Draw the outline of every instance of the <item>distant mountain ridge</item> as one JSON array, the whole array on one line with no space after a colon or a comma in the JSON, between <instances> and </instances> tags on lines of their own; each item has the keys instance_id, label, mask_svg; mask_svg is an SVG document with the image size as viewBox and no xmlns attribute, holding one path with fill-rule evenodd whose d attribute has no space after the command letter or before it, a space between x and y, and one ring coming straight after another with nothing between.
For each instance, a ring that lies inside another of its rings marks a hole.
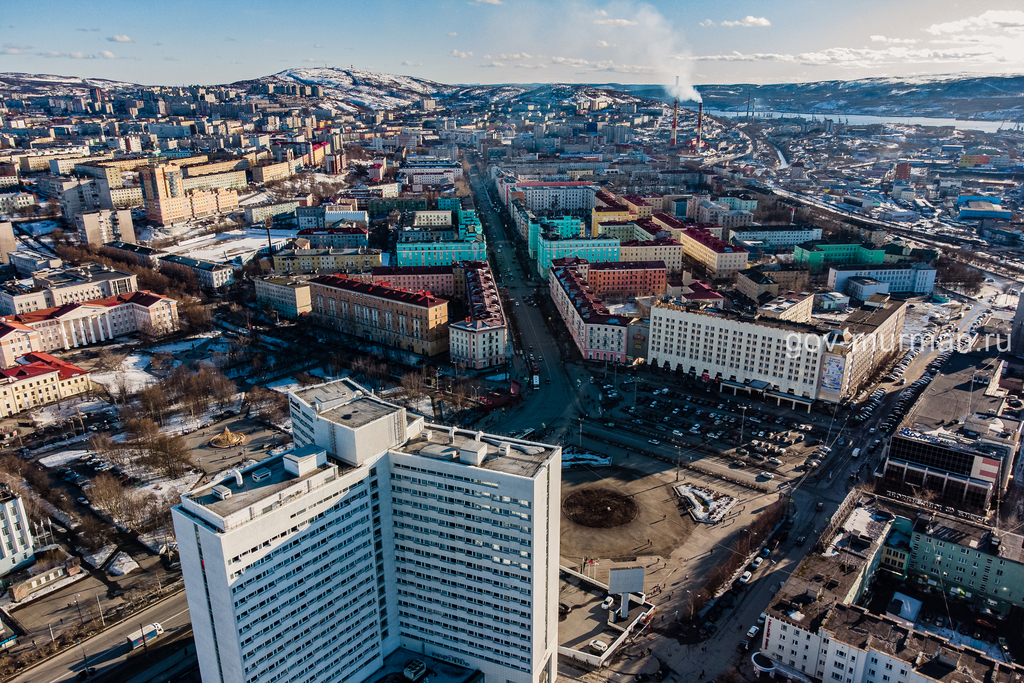
<instances>
[{"instance_id":1,"label":"distant mountain ridge","mask_svg":"<svg viewBox=\"0 0 1024 683\"><path fill-rule=\"evenodd\" d=\"M708 108L743 111L749 98L759 111L785 111L838 116L845 114L970 118L1015 121L1024 121L1024 75L979 76L964 74L820 81L806 83L701 85L697 86ZM658 84L577 84L551 83L474 85L447 84L416 77L333 67L291 68L275 74L228 84L239 88L258 83L298 83L322 85L327 101L343 111L357 112L410 107L429 96L450 105L492 103L505 103L518 99L538 103L577 103L593 99L614 103L671 101L666 89ZM0 91L9 96L69 95L93 87L114 89L134 85L118 81L36 74L0 73Z\"/></svg>"}]
</instances>

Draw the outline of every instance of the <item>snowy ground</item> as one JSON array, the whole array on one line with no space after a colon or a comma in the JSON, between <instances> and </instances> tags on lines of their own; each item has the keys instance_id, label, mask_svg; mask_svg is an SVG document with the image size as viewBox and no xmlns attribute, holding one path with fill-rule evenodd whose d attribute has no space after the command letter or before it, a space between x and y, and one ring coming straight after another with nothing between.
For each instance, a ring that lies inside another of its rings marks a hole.
<instances>
[{"instance_id":1,"label":"snowy ground","mask_svg":"<svg viewBox=\"0 0 1024 683\"><path fill-rule=\"evenodd\" d=\"M31 413L31 418L37 426L45 426L54 422L76 416L80 413L90 413L99 412L112 407L109 402L99 399L73 398L62 402L45 406Z\"/></svg>"},{"instance_id":2,"label":"snowy ground","mask_svg":"<svg viewBox=\"0 0 1024 683\"><path fill-rule=\"evenodd\" d=\"M267 247L267 235L265 230L258 228L235 230L191 239L167 248L167 252L219 263L228 263L239 259L243 262L250 260L257 252ZM295 236L296 230L275 230L271 229L271 242L278 248Z\"/></svg>"},{"instance_id":3,"label":"snowy ground","mask_svg":"<svg viewBox=\"0 0 1024 683\"><path fill-rule=\"evenodd\" d=\"M42 458L37 462L41 465L48 468L57 468L80 459L90 452L86 450L66 450Z\"/></svg>"},{"instance_id":4,"label":"snowy ground","mask_svg":"<svg viewBox=\"0 0 1024 683\"><path fill-rule=\"evenodd\" d=\"M80 550L83 560L94 568L98 568L106 562L117 549L117 545L111 544L90 553Z\"/></svg>"},{"instance_id":5,"label":"snowy ground","mask_svg":"<svg viewBox=\"0 0 1024 683\"><path fill-rule=\"evenodd\" d=\"M91 377L93 381L103 386L112 395L116 395L118 391L119 378L123 375L127 378L129 391L134 393L155 383L157 379L144 370L151 363L148 355L132 354L125 357L115 370L106 372L92 373Z\"/></svg>"},{"instance_id":6,"label":"snowy ground","mask_svg":"<svg viewBox=\"0 0 1024 683\"><path fill-rule=\"evenodd\" d=\"M23 223L19 226L35 236L48 234L58 228L64 229L58 221L46 219L48 220L37 221L29 223Z\"/></svg>"},{"instance_id":7,"label":"snowy ground","mask_svg":"<svg viewBox=\"0 0 1024 683\"><path fill-rule=\"evenodd\" d=\"M173 353L178 353L192 350L196 346L208 339L212 339L220 336L219 333L212 332L194 336L181 341L163 344L147 348L145 352L150 355L162 352Z\"/></svg>"},{"instance_id":8,"label":"snowy ground","mask_svg":"<svg viewBox=\"0 0 1024 683\"><path fill-rule=\"evenodd\" d=\"M158 554L162 552L164 546L169 545L172 549L176 547L176 543L172 528L168 527L163 528L138 536L137 539L144 545L152 551Z\"/></svg>"},{"instance_id":9,"label":"snowy ground","mask_svg":"<svg viewBox=\"0 0 1024 683\"><path fill-rule=\"evenodd\" d=\"M714 524L721 521L737 502L734 497L716 493L710 489L704 487L688 485L679 485L674 487L675 492L689 502L689 512L695 521L710 524Z\"/></svg>"},{"instance_id":10,"label":"snowy ground","mask_svg":"<svg viewBox=\"0 0 1024 683\"><path fill-rule=\"evenodd\" d=\"M140 568L140 565L136 562L125 552L118 552L107 569L108 573L115 576L122 576Z\"/></svg>"},{"instance_id":11,"label":"snowy ground","mask_svg":"<svg viewBox=\"0 0 1024 683\"><path fill-rule=\"evenodd\" d=\"M147 492L162 497L166 497L184 493L192 489L202 476L201 472L187 474L174 480L159 479L153 483L140 487L140 492Z\"/></svg>"}]
</instances>

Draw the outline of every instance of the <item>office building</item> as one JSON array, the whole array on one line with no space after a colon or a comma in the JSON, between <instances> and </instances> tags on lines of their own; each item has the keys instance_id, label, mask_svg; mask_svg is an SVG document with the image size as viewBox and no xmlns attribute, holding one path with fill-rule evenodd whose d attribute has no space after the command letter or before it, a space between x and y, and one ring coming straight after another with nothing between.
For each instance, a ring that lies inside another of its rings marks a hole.
<instances>
[{"instance_id":1,"label":"office building","mask_svg":"<svg viewBox=\"0 0 1024 683\"><path fill-rule=\"evenodd\" d=\"M750 226L733 228L729 230L729 238L731 242L749 249L756 249L760 248L771 251L793 247L798 244L821 239L822 235L822 229L812 225L804 224L802 225L763 226Z\"/></svg>"},{"instance_id":2,"label":"office building","mask_svg":"<svg viewBox=\"0 0 1024 683\"><path fill-rule=\"evenodd\" d=\"M455 280L453 272L454 266L417 266L401 267L382 266L371 269L371 281L376 284L381 284L396 289L402 289L410 291L425 291L445 297L455 296L456 292Z\"/></svg>"},{"instance_id":3,"label":"office building","mask_svg":"<svg viewBox=\"0 0 1024 683\"><path fill-rule=\"evenodd\" d=\"M354 226L340 226L327 228L306 228L298 231L297 237L309 240L310 248L351 248L368 247L368 229Z\"/></svg>"},{"instance_id":4,"label":"office building","mask_svg":"<svg viewBox=\"0 0 1024 683\"><path fill-rule=\"evenodd\" d=\"M0 288L0 315L11 315L133 292L137 290L137 276L132 273L115 270L105 265L91 263L86 265L34 272L32 287L16 282Z\"/></svg>"},{"instance_id":5,"label":"office building","mask_svg":"<svg viewBox=\"0 0 1024 683\"><path fill-rule=\"evenodd\" d=\"M489 266L485 261L457 264L455 269L465 295L469 315L464 319L449 323L449 349L451 362L474 371L506 364L507 327L497 287Z\"/></svg>"},{"instance_id":6,"label":"office building","mask_svg":"<svg viewBox=\"0 0 1024 683\"><path fill-rule=\"evenodd\" d=\"M852 292L847 291L847 281L851 278L869 278L888 285L887 293L904 293L917 295L930 294L934 289L936 269L927 263L903 263L896 264L865 266L843 265L829 267L828 288L837 291L843 291L853 296Z\"/></svg>"},{"instance_id":7,"label":"office building","mask_svg":"<svg viewBox=\"0 0 1024 683\"><path fill-rule=\"evenodd\" d=\"M122 209L117 211L103 210L75 214L74 220L80 241L86 244L98 246L114 241L129 242L135 242L136 238L130 209Z\"/></svg>"},{"instance_id":8,"label":"office building","mask_svg":"<svg viewBox=\"0 0 1024 683\"><path fill-rule=\"evenodd\" d=\"M932 612L948 618L953 609L969 607L982 614L977 624L1004 618L1011 604L1021 604L1021 537L927 509L928 505L909 504L881 496L865 496L855 489L843 503L817 545L773 595L766 610L759 652L752 661L755 673L777 679L834 681L843 683L949 683L953 681L987 681L993 683L1012 683L1024 675L1024 668L964 644L955 644L945 637L950 631L933 626L926 614ZM873 592L890 601L881 613L860 606ZM879 579L887 575L907 582L908 590L901 589Z\"/></svg>"},{"instance_id":9,"label":"office building","mask_svg":"<svg viewBox=\"0 0 1024 683\"><path fill-rule=\"evenodd\" d=\"M434 425L378 398L347 379L290 393L295 450L228 473L183 496L173 514L202 678L233 683L361 682L378 675L384 657L402 646L480 672L483 683L543 683L557 676L557 606L561 451L556 447Z\"/></svg>"},{"instance_id":10,"label":"office building","mask_svg":"<svg viewBox=\"0 0 1024 683\"><path fill-rule=\"evenodd\" d=\"M18 363L7 369L0 370L0 417L8 417L33 408L87 393L91 388L89 372L42 352L30 352L19 359Z\"/></svg>"},{"instance_id":11,"label":"office building","mask_svg":"<svg viewBox=\"0 0 1024 683\"><path fill-rule=\"evenodd\" d=\"M839 402L854 396L875 370L891 360L898 352L905 311L905 303L885 301L855 311L834 327L790 321L781 316L741 316L734 313L656 301L651 310L650 363L720 383L723 391L757 393L774 400L809 409L814 401ZM790 311L800 312L801 303Z\"/></svg>"},{"instance_id":12,"label":"office building","mask_svg":"<svg viewBox=\"0 0 1024 683\"><path fill-rule=\"evenodd\" d=\"M182 169L175 164L163 163L144 167L139 172L139 176L148 219L163 226L211 216L239 211L238 196L235 189L226 189L218 182L218 175L231 175L231 182L223 183L231 187L245 186L245 173L241 171L230 174L222 174L192 178L184 178Z\"/></svg>"},{"instance_id":13,"label":"office building","mask_svg":"<svg viewBox=\"0 0 1024 683\"><path fill-rule=\"evenodd\" d=\"M21 497L15 494L7 484L0 483L0 541L0 577L4 577L13 571L34 561L34 543L30 523Z\"/></svg>"},{"instance_id":14,"label":"office building","mask_svg":"<svg viewBox=\"0 0 1024 683\"><path fill-rule=\"evenodd\" d=\"M145 290L94 300L67 304L56 308L46 308L0 318L0 339L13 333L22 346L29 345L32 351L48 352L76 348L138 332L156 335L164 335L176 331L178 324L177 301ZM38 333L37 339L23 328L30 328ZM16 334L7 329L14 327Z\"/></svg>"},{"instance_id":15,"label":"office building","mask_svg":"<svg viewBox=\"0 0 1024 683\"><path fill-rule=\"evenodd\" d=\"M425 356L435 356L448 350L448 302L425 292L410 292L364 282L341 275L329 275L310 279L312 311L310 315L314 324L373 342Z\"/></svg>"},{"instance_id":16,"label":"office building","mask_svg":"<svg viewBox=\"0 0 1024 683\"><path fill-rule=\"evenodd\" d=\"M633 321L632 316L612 313L602 299L588 286L585 275L589 265L583 259L567 258L552 262L549 274L549 286L552 300L579 351L584 359L622 363L631 360L629 327Z\"/></svg>"},{"instance_id":17,"label":"office building","mask_svg":"<svg viewBox=\"0 0 1024 683\"><path fill-rule=\"evenodd\" d=\"M234 283L234 270L232 266L174 254L170 254L159 257L161 268L169 268L178 267L187 269L194 273L200 286L205 289L212 290L230 286Z\"/></svg>"},{"instance_id":18,"label":"office building","mask_svg":"<svg viewBox=\"0 0 1024 683\"><path fill-rule=\"evenodd\" d=\"M880 265L884 263L885 250L883 246L866 243L834 243L823 241L811 241L794 246L793 262L807 267L811 273L820 273L830 266L850 264Z\"/></svg>"},{"instance_id":19,"label":"office building","mask_svg":"<svg viewBox=\"0 0 1024 683\"><path fill-rule=\"evenodd\" d=\"M952 354L910 409L891 438L883 457L882 469L884 482L895 490L926 489L933 492L947 504L964 510L987 511L1007 488L1018 451L1022 428L1021 420L1005 412L1006 391L1000 385L1006 362L993 349Z\"/></svg>"},{"instance_id":20,"label":"office building","mask_svg":"<svg viewBox=\"0 0 1024 683\"><path fill-rule=\"evenodd\" d=\"M541 234L538 239L537 262L537 273L542 278L547 278L549 269L554 261L561 259L582 259L590 263L601 262L616 262L620 260L619 255L620 243L618 239L603 237L592 238L588 237L562 238L553 233Z\"/></svg>"},{"instance_id":21,"label":"office building","mask_svg":"<svg viewBox=\"0 0 1024 683\"><path fill-rule=\"evenodd\" d=\"M676 276L683 270L683 245L671 238L665 237L653 239L621 241L619 248L619 262L645 262L660 261L664 263L669 274Z\"/></svg>"}]
</instances>

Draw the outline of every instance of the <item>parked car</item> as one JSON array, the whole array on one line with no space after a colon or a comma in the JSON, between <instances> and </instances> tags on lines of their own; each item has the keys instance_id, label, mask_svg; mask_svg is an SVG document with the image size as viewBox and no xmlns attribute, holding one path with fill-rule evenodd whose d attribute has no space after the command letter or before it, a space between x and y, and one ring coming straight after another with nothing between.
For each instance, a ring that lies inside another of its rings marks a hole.
<instances>
[{"instance_id":1,"label":"parked car","mask_svg":"<svg viewBox=\"0 0 1024 683\"><path fill-rule=\"evenodd\" d=\"M738 581L745 586L749 582L752 577L752 571L745 571Z\"/></svg>"},{"instance_id":2,"label":"parked car","mask_svg":"<svg viewBox=\"0 0 1024 683\"><path fill-rule=\"evenodd\" d=\"M753 638L760 632L760 627L754 624L747 632L747 638Z\"/></svg>"}]
</instances>

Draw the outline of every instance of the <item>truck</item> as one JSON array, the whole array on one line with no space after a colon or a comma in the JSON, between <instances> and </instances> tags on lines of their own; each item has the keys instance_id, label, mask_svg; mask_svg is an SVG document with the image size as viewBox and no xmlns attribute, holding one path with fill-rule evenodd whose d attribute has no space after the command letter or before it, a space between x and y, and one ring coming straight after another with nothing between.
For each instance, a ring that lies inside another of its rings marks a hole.
<instances>
[{"instance_id":1,"label":"truck","mask_svg":"<svg viewBox=\"0 0 1024 683\"><path fill-rule=\"evenodd\" d=\"M532 386L534 390L539 389L540 384L539 371L539 367L536 361L531 361Z\"/></svg>"},{"instance_id":2,"label":"truck","mask_svg":"<svg viewBox=\"0 0 1024 683\"><path fill-rule=\"evenodd\" d=\"M160 623L154 622L143 627L127 636L127 643L132 650L142 647L146 643L151 642L164 632L164 629Z\"/></svg>"}]
</instances>

